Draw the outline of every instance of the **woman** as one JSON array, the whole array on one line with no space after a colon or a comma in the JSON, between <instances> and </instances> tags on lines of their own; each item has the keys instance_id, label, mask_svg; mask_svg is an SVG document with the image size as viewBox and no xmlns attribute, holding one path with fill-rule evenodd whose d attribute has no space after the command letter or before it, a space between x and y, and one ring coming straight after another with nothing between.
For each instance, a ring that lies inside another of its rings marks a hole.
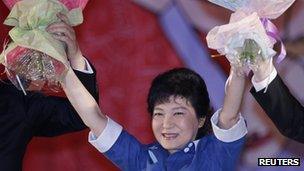
<instances>
[{"instance_id":1,"label":"woman","mask_svg":"<svg viewBox=\"0 0 304 171\"><path fill-rule=\"evenodd\" d=\"M89 142L114 163L122 170L213 170L234 170L235 163L238 157L244 141L244 137L247 132L244 120L238 113L242 98L245 80L244 76L233 71L231 73L227 88L223 109L216 112L211 119L214 135L205 135L201 138L197 138L199 130L203 127L207 113L209 109L209 97L206 86L202 78L198 74L191 70L184 68L177 68L158 75L153 81L148 96L148 110L152 116L152 129L157 142L152 144L146 145L142 144L115 122L101 112L97 104L91 96L85 89L74 74L70 69L63 85L66 94L84 122L91 130L89 134Z\"/></svg>"}]
</instances>

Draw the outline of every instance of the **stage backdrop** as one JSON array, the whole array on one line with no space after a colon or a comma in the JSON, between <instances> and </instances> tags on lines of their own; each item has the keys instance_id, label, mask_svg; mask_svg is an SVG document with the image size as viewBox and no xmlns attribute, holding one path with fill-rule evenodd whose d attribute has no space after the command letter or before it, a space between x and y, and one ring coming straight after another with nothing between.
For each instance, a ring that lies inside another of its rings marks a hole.
<instances>
[{"instance_id":1,"label":"stage backdrop","mask_svg":"<svg viewBox=\"0 0 304 171\"><path fill-rule=\"evenodd\" d=\"M82 53L93 63L97 71L99 87L101 109L108 115L121 124L132 134L136 136L142 143L149 143L154 141L150 125L150 118L147 112L146 98L149 86L153 78L159 73L174 67L187 66L199 72L206 80L208 89L211 95L212 105L216 108L221 106L223 95L223 85L230 67L224 58L210 59L210 51L206 48L205 41L206 32L216 25L220 25L228 22L230 12L205 1L171 0L158 0L154 1L146 0L90 0L84 11L84 23L75 29ZM28 147L24 162L24 171L102 171L119 170L104 157L87 142L88 129L77 133L68 134L53 138L34 138ZM249 113L246 117L249 129L249 135L266 135L271 129L271 134L279 134L247 91L245 102L242 112ZM302 35L304 29L302 25L296 25L291 22L289 29L282 24L289 17L279 18L276 24L292 39L298 35ZM4 4L0 2L0 22L2 23L9 12ZM10 29L0 23L0 42L2 43ZM304 15L299 8L304 9L300 1L294 10L296 20ZM250 153L244 157L248 156L255 163L254 155ZM260 147L262 143L258 143L254 147ZM258 115L259 120L251 118ZM269 138L267 142L273 142ZM257 140L254 142L263 142Z\"/></svg>"}]
</instances>

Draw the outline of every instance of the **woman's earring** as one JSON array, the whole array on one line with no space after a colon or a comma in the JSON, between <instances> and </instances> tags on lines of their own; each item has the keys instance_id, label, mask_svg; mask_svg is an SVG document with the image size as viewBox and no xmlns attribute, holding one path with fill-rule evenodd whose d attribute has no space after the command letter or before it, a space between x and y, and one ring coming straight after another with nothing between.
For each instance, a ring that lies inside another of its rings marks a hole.
<instances>
[{"instance_id":1,"label":"woman's earring","mask_svg":"<svg viewBox=\"0 0 304 171\"><path fill-rule=\"evenodd\" d=\"M205 118L200 118L199 121L199 126L198 124L199 128L203 127L203 126L205 122Z\"/></svg>"}]
</instances>

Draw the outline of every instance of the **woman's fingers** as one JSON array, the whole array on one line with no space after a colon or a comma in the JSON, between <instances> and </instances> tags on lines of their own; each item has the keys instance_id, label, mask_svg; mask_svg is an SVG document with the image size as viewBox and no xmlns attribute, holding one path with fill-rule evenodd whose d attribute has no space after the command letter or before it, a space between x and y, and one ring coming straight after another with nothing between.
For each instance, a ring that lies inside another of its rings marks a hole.
<instances>
[{"instance_id":1,"label":"woman's fingers","mask_svg":"<svg viewBox=\"0 0 304 171\"><path fill-rule=\"evenodd\" d=\"M54 39L58 40L66 44L66 48L67 55L69 59L70 60L76 57L78 52L79 54L79 49L78 44L76 39L76 35L74 29L69 25L68 18L64 15L59 13L57 15L61 22L53 23L49 25L46 29L46 31L52 35Z\"/></svg>"},{"instance_id":2,"label":"woman's fingers","mask_svg":"<svg viewBox=\"0 0 304 171\"><path fill-rule=\"evenodd\" d=\"M70 25L70 23L67 16L61 13L58 13L57 16L59 19L68 25Z\"/></svg>"},{"instance_id":3,"label":"woman's fingers","mask_svg":"<svg viewBox=\"0 0 304 171\"><path fill-rule=\"evenodd\" d=\"M71 38L75 37L75 32L72 27L63 22L58 22L60 23L54 23L49 25L46 30L50 33L64 34L70 37Z\"/></svg>"}]
</instances>

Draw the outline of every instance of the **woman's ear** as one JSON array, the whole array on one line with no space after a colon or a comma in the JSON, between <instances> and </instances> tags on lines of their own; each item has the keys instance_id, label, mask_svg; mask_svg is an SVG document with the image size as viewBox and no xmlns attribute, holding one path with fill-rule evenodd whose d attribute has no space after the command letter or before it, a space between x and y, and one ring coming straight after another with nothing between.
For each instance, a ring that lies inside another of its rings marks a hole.
<instances>
[{"instance_id":1,"label":"woman's ear","mask_svg":"<svg viewBox=\"0 0 304 171\"><path fill-rule=\"evenodd\" d=\"M206 117L201 117L203 118L199 118L199 126L198 124L199 128L202 128L205 122Z\"/></svg>"}]
</instances>

